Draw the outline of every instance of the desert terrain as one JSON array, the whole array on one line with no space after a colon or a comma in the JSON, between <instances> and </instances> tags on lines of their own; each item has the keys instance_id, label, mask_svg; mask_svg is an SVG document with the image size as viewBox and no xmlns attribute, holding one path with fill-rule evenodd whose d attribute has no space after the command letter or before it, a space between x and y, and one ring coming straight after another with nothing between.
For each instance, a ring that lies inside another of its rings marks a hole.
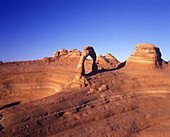
<instances>
[{"instance_id":1,"label":"desert terrain","mask_svg":"<svg viewBox=\"0 0 170 137\"><path fill-rule=\"evenodd\" d=\"M151 44L144 43L134 46L134 51L128 59L124 62L119 62L115 57L110 54L95 56L95 52L92 47L85 47L82 52L75 49L68 51L64 49L55 52L53 56L44 58L42 60L30 61L8 62L0 64L0 136L5 137L9 137L13 136L18 137L29 136L34 137L43 136L60 137L64 136L75 137L101 137L126 137L130 136L137 137L157 137L170 136L170 62L163 61L162 55L159 48ZM90 61L86 57L90 55L92 58Z\"/></svg>"}]
</instances>

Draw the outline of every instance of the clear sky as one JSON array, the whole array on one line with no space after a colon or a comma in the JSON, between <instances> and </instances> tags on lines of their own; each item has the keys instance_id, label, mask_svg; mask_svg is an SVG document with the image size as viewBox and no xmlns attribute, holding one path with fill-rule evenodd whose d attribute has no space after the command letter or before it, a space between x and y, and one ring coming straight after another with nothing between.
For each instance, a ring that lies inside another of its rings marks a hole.
<instances>
[{"instance_id":1,"label":"clear sky","mask_svg":"<svg viewBox=\"0 0 170 137\"><path fill-rule=\"evenodd\" d=\"M120 61L124 61L131 55L135 48L135 45L142 43L151 43L160 48L164 60L168 61L170 58L170 0L0 0L0 60L7 61L34 60L52 56L54 52L64 48L68 50L75 48L82 51L84 46L92 45L99 56L100 52L103 55L110 53Z\"/></svg>"}]
</instances>

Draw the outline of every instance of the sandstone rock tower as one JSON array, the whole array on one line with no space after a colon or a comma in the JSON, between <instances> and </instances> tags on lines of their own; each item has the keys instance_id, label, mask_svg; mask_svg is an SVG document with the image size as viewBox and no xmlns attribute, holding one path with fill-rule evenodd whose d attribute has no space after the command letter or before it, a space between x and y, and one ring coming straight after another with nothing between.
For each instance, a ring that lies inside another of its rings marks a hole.
<instances>
[{"instance_id":1,"label":"sandstone rock tower","mask_svg":"<svg viewBox=\"0 0 170 137\"><path fill-rule=\"evenodd\" d=\"M147 67L151 68L162 67L162 63L164 63L164 62L161 57L161 53L158 47L155 46L151 44L145 43L141 44L136 45L136 47L134 51L131 56L127 59L126 64L127 66L134 67L143 68Z\"/></svg>"},{"instance_id":2,"label":"sandstone rock tower","mask_svg":"<svg viewBox=\"0 0 170 137\"><path fill-rule=\"evenodd\" d=\"M79 81L85 73L84 63L86 58L88 57L86 56L91 56L91 57L93 61L92 68L92 72L97 72L98 70L98 68L96 62L96 54L93 48L94 47L88 46L86 47L84 47L84 49L82 53L77 67L76 74L74 81Z\"/></svg>"}]
</instances>

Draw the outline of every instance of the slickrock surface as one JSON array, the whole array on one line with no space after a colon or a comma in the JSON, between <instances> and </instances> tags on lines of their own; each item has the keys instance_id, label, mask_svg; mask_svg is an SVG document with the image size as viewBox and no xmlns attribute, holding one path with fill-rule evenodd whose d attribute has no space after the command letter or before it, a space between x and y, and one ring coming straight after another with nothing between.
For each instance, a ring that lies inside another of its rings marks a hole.
<instances>
[{"instance_id":1,"label":"slickrock surface","mask_svg":"<svg viewBox=\"0 0 170 137\"><path fill-rule=\"evenodd\" d=\"M126 64L127 65L130 67L134 67L143 68L147 67L150 68L162 67L163 64L167 64L162 60L161 55L159 48L151 44L145 43L143 44L136 45L136 47L134 51L131 56L127 59Z\"/></svg>"},{"instance_id":2,"label":"slickrock surface","mask_svg":"<svg viewBox=\"0 0 170 137\"><path fill-rule=\"evenodd\" d=\"M1 118L0 122L2 131L0 134L2 136L51 136L49 135L58 136L119 136L123 137L130 136L137 134L141 136L146 134L145 129L157 125L161 128L163 128L161 122L163 121L168 122L170 110L170 74L163 70L156 72L147 71L143 72L138 70L134 71L127 68L122 68L118 70L110 70L87 77L92 85L84 88L67 88L58 93L40 100L24 103L13 102L1 108L0 112Z\"/></svg>"},{"instance_id":3,"label":"slickrock surface","mask_svg":"<svg viewBox=\"0 0 170 137\"><path fill-rule=\"evenodd\" d=\"M112 68L99 70L94 73L86 73L81 76L89 83L84 87L73 87L69 84L74 78L76 74L76 69L78 62L65 60L65 62L61 61L60 57L56 57L60 59L48 63L40 61L29 62L25 63L21 62L5 64L0 65L0 76L1 96L6 97L0 100L0 136L4 137L9 136L20 137L24 136L39 137L44 137L48 136L55 137L71 137L84 137L89 136L100 137L107 136L126 137L131 136L137 137L170 136L169 128L170 124L170 69L168 69L162 65L161 69L145 69L145 71L133 64L133 67L124 66L124 63L120 64L117 68L113 67ZM154 64L157 68L157 65L149 62L153 62L158 60L159 53L151 52L154 49L152 44L148 59L141 58L149 64ZM84 63L85 67L85 71L92 71L92 62ZM150 58L150 54L155 54L157 59ZM61 88L59 92L55 92L53 88ZM132 57L131 63L137 63L133 60L137 57ZM135 56L139 55L136 50ZM68 53L62 57L69 55L69 50ZM27 102L23 100L27 97Z\"/></svg>"},{"instance_id":4,"label":"slickrock surface","mask_svg":"<svg viewBox=\"0 0 170 137\"><path fill-rule=\"evenodd\" d=\"M56 93L64 87L69 81L73 80L73 79L75 75L76 65L78 63L73 63L68 65L68 63L56 62L50 62L50 64L43 63L25 64L5 64L0 66L0 99L6 100L9 99L13 99L15 98L21 100L33 100L45 97L53 94Z\"/></svg>"}]
</instances>

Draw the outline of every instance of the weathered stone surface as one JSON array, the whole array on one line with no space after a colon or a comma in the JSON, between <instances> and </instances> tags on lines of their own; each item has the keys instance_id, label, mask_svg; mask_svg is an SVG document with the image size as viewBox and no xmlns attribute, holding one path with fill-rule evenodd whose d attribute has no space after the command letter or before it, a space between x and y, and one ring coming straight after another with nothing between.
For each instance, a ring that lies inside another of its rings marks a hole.
<instances>
[{"instance_id":1,"label":"weathered stone surface","mask_svg":"<svg viewBox=\"0 0 170 137\"><path fill-rule=\"evenodd\" d=\"M44 57L42 60L43 64L44 63L54 62L55 61L54 58L50 57Z\"/></svg>"},{"instance_id":2,"label":"weathered stone surface","mask_svg":"<svg viewBox=\"0 0 170 137\"><path fill-rule=\"evenodd\" d=\"M108 52L105 56L105 58L107 58L110 59L108 58L114 59L116 58L109 53Z\"/></svg>"},{"instance_id":3,"label":"weathered stone surface","mask_svg":"<svg viewBox=\"0 0 170 137\"><path fill-rule=\"evenodd\" d=\"M161 67L162 65L163 60L162 60L161 56L161 52L160 52L159 48L151 44L145 43L137 45L136 46L136 47L134 51L131 56L127 59L126 64L126 65L136 67L146 67L144 66L153 67Z\"/></svg>"},{"instance_id":4,"label":"weathered stone surface","mask_svg":"<svg viewBox=\"0 0 170 137\"><path fill-rule=\"evenodd\" d=\"M108 63L106 59L101 55L103 54L101 54L97 57L96 62L99 64L105 64L106 65Z\"/></svg>"},{"instance_id":5,"label":"weathered stone surface","mask_svg":"<svg viewBox=\"0 0 170 137\"><path fill-rule=\"evenodd\" d=\"M54 57L58 57L59 56L59 52L57 51L56 51L53 56Z\"/></svg>"},{"instance_id":6,"label":"weathered stone surface","mask_svg":"<svg viewBox=\"0 0 170 137\"><path fill-rule=\"evenodd\" d=\"M67 56L70 57L80 57L81 56L81 52L79 50L75 49L71 49L70 51L69 49Z\"/></svg>"},{"instance_id":7,"label":"weathered stone surface","mask_svg":"<svg viewBox=\"0 0 170 137\"><path fill-rule=\"evenodd\" d=\"M60 52L60 56L65 55L69 52L65 49L61 49Z\"/></svg>"},{"instance_id":8,"label":"weathered stone surface","mask_svg":"<svg viewBox=\"0 0 170 137\"><path fill-rule=\"evenodd\" d=\"M104 56L107 61L113 65L116 65L120 63L114 56L109 53L108 53Z\"/></svg>"},{"instance_id":9,"label":"weathered stone surface","mask_svg":"<svg viewBox=\"0 0 170 137\"><path fill-rule=\"evenodd\" d=\"M108 85L101 85L103 86L99 87L99 91L104 91L108 89Z\"/></svg>"}]
</instances>

